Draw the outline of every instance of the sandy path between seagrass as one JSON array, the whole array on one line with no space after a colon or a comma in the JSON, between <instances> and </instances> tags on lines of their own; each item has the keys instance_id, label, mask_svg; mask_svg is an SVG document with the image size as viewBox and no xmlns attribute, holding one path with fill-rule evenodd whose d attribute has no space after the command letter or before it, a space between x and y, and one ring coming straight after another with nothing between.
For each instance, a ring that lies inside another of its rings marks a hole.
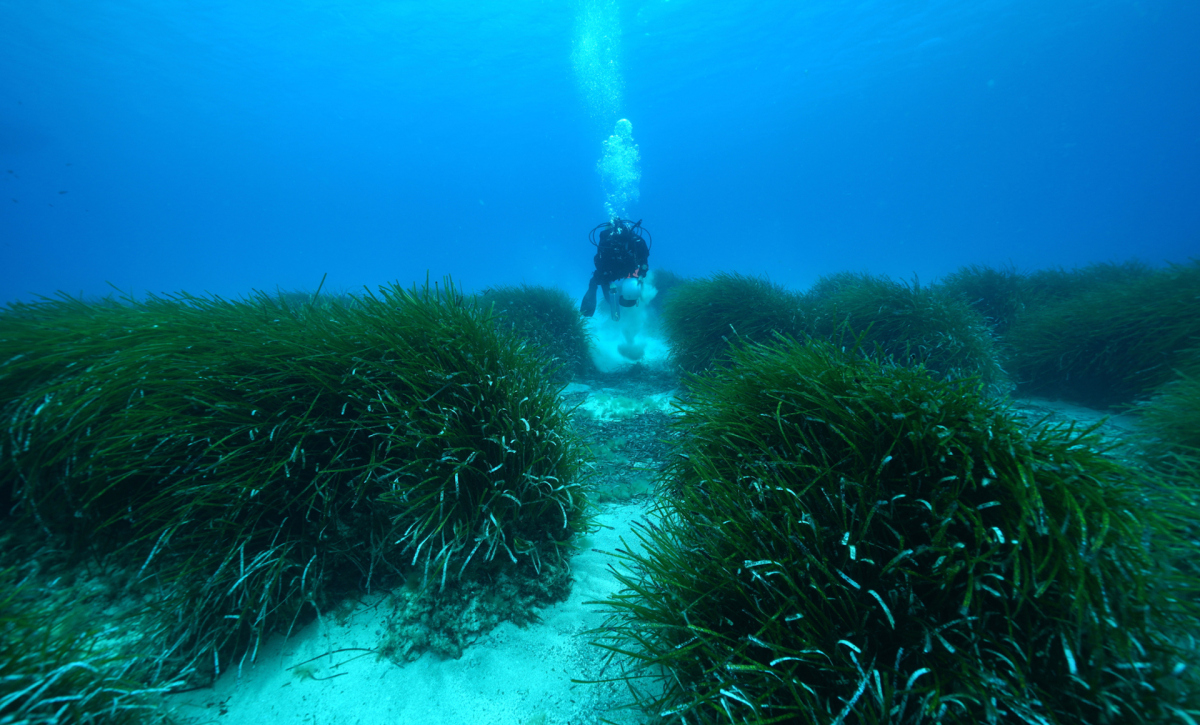
<instances>
[{"instance_id":1,"label":"sandy path between seagrass","mask_svg":"<svg viewBox=\"0 0 1200 725\"><path fill-rule=\"evenodd\" d=\"M379 599L366 599L342 625L329 616L284 639L278 636L264 646L255 665L221 674L213 688L172 696L165 702L182 724L261 725L268 723L311 723L315 725L463 725L589 725L606 720L632 725L646 721L632 711L614 709L629 699L623 686L574 684L570 680L597 676L605 654L577 634L600 625L605 617L585 602L600 599L619 589L610 569L613 559L608 553L621 547L621 538L632 545L631 524L646 514L645 502L602 507L599 522L605 527L591 537L588 548L575 555L571 565L575 580L569 600L540 611L542 622L523 629L507 623L484 635L457 660L441 659L427 654L409 665L398 666L355 648L372 648L378 641L385 607L373 606ZM291 668L315 657L307 666L313 678L300 678Z\"/></svg>"},{"instance_id":2,"label":"sandy path between seagrass","mask_svg":"<svg viewBox=\"0 0 1200 725\"><path fill-rule=\"evenodd\" d=\"M614 559L606 554L620 547L622 538L632 545L631 524L646 514L645 502L604 507L599 521L606 527L591 537L590 546L573 559L574 586L568 601L541 610L542 623L523 629L506 623L484 636L455 661L426 655L403 668L351 649L372 647L379 639L383 609L365 600L343 626L330 620L312 624L287 640L278 637L266 645L255 666L223 674L213 688L167 698L181 724L264 725L268 723L439 725L594 725L602 718L624 725L639 725L647 721L633 712L610 709L627 701L625 689L617 684L577 685L570 680L597 676L604 654L577 634L600 625L604 617L584 602L601 599L619 588L609 568ZM1017 401L1018 412L1029 419L1088 424L1108 419L1103 433L1117 438L1129 430L1131 421L1056 401L1028 399ZM316 657L312 676L325 679L301 679L290 668ZM320 656L341 649L348 650L329 657Z\"/></svg>"}]
</instances>

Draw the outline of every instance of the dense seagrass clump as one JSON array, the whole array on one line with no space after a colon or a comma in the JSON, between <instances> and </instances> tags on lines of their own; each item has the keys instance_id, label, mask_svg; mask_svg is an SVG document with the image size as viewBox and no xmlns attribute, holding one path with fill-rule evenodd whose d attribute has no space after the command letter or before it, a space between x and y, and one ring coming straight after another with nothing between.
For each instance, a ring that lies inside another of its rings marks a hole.
<instances>
[{"instance_id":1,"label":"dense seagrass clump","mask_svg":"<svg viewBox=\"0 0 1200 725\"><path fill-rule=\"evenodd\" d=\"M1200 562L1196 555L1196 542L1200 540L1200 517L1196 513L1200 508L1200 354L1194 350L1190 355L1193 361L1180 370L1178 377L1157 389L1150 399L1135 407L1136 425L1134 443L1146 467L1160 474L1159 486L1183 503L1183 507L1169 507L1168 511L1177 512L1182 528L1189 532L1183 546L1163 552L1162 556L1171 560L1183 569L1200 575Z\"/></svg>"},{"instance_id":2,"label":"dense seagrass clump","mask_svg":"<svg viewBox=\"0 0 1200 725\"><path fill-rule=\"evenodd\" d=\"M1161 386L1147 402L1136 409L1139 427L1151 452L1163 456L1187 456L1200 458L1200 349L1189 354L1193 361L1178 373L1178 377Z\"/></svg>"},{"instance_id":3,"label":"dense seagrass clump","mask_svg":"<svg viewBox=\"0 0 1200 725\"><path fill-rule=\"evenodd\" d=\"M1155 271L1144 263L1134 260L1119 263L1103 262L1067 270L1061 268L1037 270L1027 275L1023 282L1024 291L1023 295L1027 309L1034 310L1046 306L1103 290L1115 285L1119 286L1143 280L1154 275Z\"/></svg>"},{"instance_id":4,"label":"dense seagrass clump","mask_svg":"<svg viewBox=\"0 0 1200 725\"><path fill-rule=\"evenodd\" d=\"M622 591L605 602L612 615L594 642L619 654L642 704L672 723L1147 723L1186 722L1179 713L1200 707L1197 679L1178 658L1173 642L1195 629L1195 619L1163 589L1170 573L1153 558L1144 541L1175 536L1155 512L1139 503L1139 475L1096 449L1099 440L1087 431L1037 426L1027 429L1003 408L967 385L935 379L924 370L886 365L820 341L735 349L729 370L690 380L692 399L678 423L687 436L663 483L669 494L626 554Z\"/></svg>"},{"instance_id":5,"label":"dense seagrass clump","mask_svg":"<svg viewBox=\"0 0 1200 725\"><path fill-rule=\"evenodd\" d=\"M588 524L586 502L576 478L583 451L538 358L527 354L521 340L449 285L406 290L393 286L356 299L353 306L329 304L299 312L265 295L243 303L185 296L141 302L87 304L69 299L11 306L0 318L0 381L7 431L0 443L0 479L22 517L35 521L80 554L111 553L129 560L154 595L153 642L167 649L154 680L255 651L265 632L289 627L307 606L324 607L333 591L372 587L399 576L437 587L502 569L534 577L561 569L573 535Z\"/></svg>"},{"instance_id":6,"label":"dense seagrass clump","mask_svg":"<svg viewBox=\"0 0 1200 725\"><path fill-rule=\"evenodd\" d=\"M841 274L819 280L803 301L811 321L810 333L817 337L840 342L847 331L859 339L861 348L878 358L905 365L922 365L941 377L950 380L973 378L996 389L1005 388L1005 375L1000 365L992 334L984 318L959 297L940 288L897 282L882 276Z\"/></svg>"},{"instance_id":7,"label":"dense seagrass clump","mask_svg":"<svg viewBox=\"0 0 1200 725\"><path fill-rule=\"evenodd\" d=\"M1112 406L1130 402L1173 378L1175 369L1186 362L1187 354L1200 342L1200 261L1151 272L1133 273L1116 281L1091 283L1079 294L1031 310L1019 317L1005 338L1014 350L1011 370L1024 392L1064 398L1095 406Z\"/></svg>"},{"instance_id":8,"label":"dense seagrass clump","mask_svg":"<svg viewBox=\"0 0 1200 725\"><path fill-rule=\"evenodd\" d=\"M796 295L764 278L746 276L736 273L719 272L708 278L686 281L673 287L663 309L662 322L675 361L684 371L697 372L725 362L731 341L762 342L769 341L776 335L803 336L805 325Z\"/></svg>"},{"instance_id":9,"label":"dense seagrass clump","mask_svg":"<svg viewBox=\"0 0 1200 725\"><path fill-rule=\"evenodd\" d=\"M1011 267L997 269L986 265L969 265L947 276L939 285L942 290L961 299L982 315L997 334L1003 334L1026 306L1027 285L1025 277Z\"/></svg>"},{"instance_id":10,"label":"dense seagrass clump","mask_svg":"<svg viewBox=\"0 0 1200 725\"><path fill-rule=\"evenodd\" d=\"M315 292L311 292L297 289L291 290L278 290L271 296L274 303L289 310L290 314L294 316L301 316L307 314L319 314L321 310L333 307L351 307L357 304L357 298L348 292L331 290L325 287L323 279L321 284Z\"/></svg>"},{"instance_id":11,"label":"dense seagrass clump","mask_svg":"<svg viewBox=\"0 0 1200 725\"><path fill-rule=\"evenodd\" d=\"M505 286L486 289L480 296L481 306L491 305L498 323L509 327L526 341L529 354L544 356L546 365L556 379L568 381L574 376L586 374L592 367L588 336L577 302L561 289L523 284L519 286Z\"/></svg>"}]
</instances>

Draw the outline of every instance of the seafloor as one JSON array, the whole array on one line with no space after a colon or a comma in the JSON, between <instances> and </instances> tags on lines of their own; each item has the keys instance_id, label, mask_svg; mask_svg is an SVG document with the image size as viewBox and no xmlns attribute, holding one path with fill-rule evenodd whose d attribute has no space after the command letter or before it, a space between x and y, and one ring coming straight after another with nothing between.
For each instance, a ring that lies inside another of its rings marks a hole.
<instances>
[{"instance_id":1,"label":"seafloor","mask_svg":"<svg viewBox=\"0 0 1200 725\"><path fill-rule=\"evenodd\" d=\"M573 382L562 390L563 403L573 410L573 426L591 450L593 460L586 475L600 528L585 539L571 561L572 587L566 600L538 609L534 623L481 621L469 645L456 657L427 652L403 664L380 654L381 643L394 636L395 604L389 591L350 599L287 636L276 635L261 648L255 659L221 673L213 686L162 697L163 712L174 722L195 724L260 725L265 722L372 725L376 723L589 725L604 722L635 724L650 721L636 710L621 707L631 701L626 682L603 681L617 672L607 652L590 644L585 633L604 626L605 615L597 603L620 590L613 569L618 551L637 548L636 525L651 515L655 483L668 462L678 431L670 424L680 404L681 380L661 366L639 364ZM142 603L131 598L120 572L34 550L10 531L4 534L5 560L17 557L42 568L35 578L78 619L90 621L117 643L131 624L121 618ZM1117 442L1131 429L1130 420L1074 405L1041 399L1017 399L1013 409L1032 423L1040 420L1099 427L1099 432Z\"/></svg>"},{"instance_id":2,"label":"seafloor","mask_svg":"<svg viewBox=\"0 0 1200 725\"><path fill-rule=\"evenodd\" d=\"M403 667L376 656L372 649L387 625L383 594L361 600L337 617L325 617L285 640L277 636L252 665L222 675L213 688L170 696L165 701L180 722L259 725L268 722L372 725L377 723L579 725L651 722L646 716L622 706L631 701L626 684L614 682L586 683L614 675L606 652L590 645L584 633L605 623L596 603L619 589L612 571L614 552L636 546L635 525L649 515L654 481L669 459L674 431L670 423L681 382L671 374L637 366L620 372L570 384L563 390L564 404L575 408L574 424L595 455L594 467L589 474L601 529L586 539L572 561L573 587L568 600L541 609L537 623L522 627L506 622L483 634L456 659L427 654ZM1097 431L1116 442L1131 428L1129 419L1061 402L1029 398L1014 400L1014 410L1028 420L1101 427Z\"/></svg>"}]
</instances>

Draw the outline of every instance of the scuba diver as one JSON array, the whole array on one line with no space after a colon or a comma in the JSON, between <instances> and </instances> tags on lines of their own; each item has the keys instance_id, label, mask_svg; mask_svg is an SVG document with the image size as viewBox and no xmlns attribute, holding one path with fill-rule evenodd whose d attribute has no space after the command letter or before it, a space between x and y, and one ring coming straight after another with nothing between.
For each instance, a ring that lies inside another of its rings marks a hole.
<instances>
[{"instance_id":1,"label":"scuba diver","mask_svg":"<svg viewBox=\"0 0 1200 725\"><path fill-rule=\"evenodd\" d=\"M589 318L595 313L597 288L602 289L614 321L620 320L620 307L633 307L641 295L643 281L648 271L648 262L650 233L641 226L641 220L635 223L615 217L608 222L600 224L589 232L589 240L597 249L594 259L595 269L581 304L581 313Z\"/></svg>"}]
</instances>

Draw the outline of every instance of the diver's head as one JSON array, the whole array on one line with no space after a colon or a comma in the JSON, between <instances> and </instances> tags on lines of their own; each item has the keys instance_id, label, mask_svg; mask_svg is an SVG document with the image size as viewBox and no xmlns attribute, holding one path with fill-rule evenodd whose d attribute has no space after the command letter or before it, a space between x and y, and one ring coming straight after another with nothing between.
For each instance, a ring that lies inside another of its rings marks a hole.
<instances>
[{"instance_id":1,"label":"diver's head","mask_svg":"<svg viewBox=\"0 0 1200 725\"><path fill-rule=\"evenodd\" d=\"M636 276L623 279L620 285L620 294L623 299L631 302L635 302L640 298L642 290L641 282Z\"/></svg>"}]
</instances>

